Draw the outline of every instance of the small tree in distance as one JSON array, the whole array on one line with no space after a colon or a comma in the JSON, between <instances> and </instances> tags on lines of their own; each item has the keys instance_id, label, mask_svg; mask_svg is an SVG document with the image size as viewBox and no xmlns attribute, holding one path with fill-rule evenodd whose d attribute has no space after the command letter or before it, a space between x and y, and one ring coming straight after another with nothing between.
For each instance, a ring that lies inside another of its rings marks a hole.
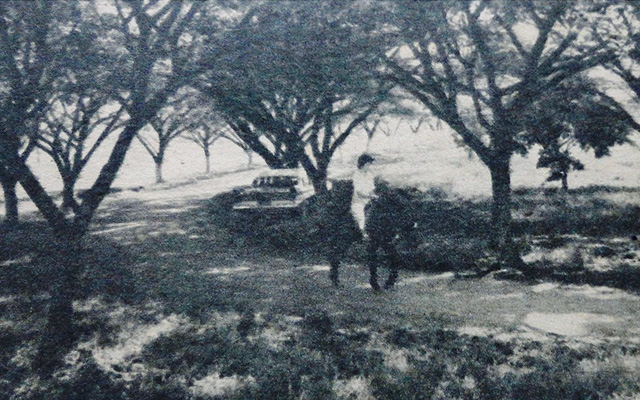
<instances>
[{"instance_id":1,"label":"small tree in distance","mask_svg":"<svg viewBox=\"0 0 640 400\"><path fill-rule=\"evenodd\" d=\"M571 155L570 151L573 146L570 140L563 142L555 142L541 149L536 167L539 168L549 168L548 182L561 181L562 188L565 192L569 190L568 181L568 176L571 171L580 171L584 170L584 164L579 160Z\"/></svg>"},{"instance_id":2,"label":"small tree in distance","mask_svg":"<svg viewBox=\"0 0 640 400\"><path fill-rule=\"evenodd\" d=\"M205 159L205 172L208 176L211 172L211 148L215 142L221 138L226 137L227 131L226 124L222 121L220 117L212 113L207 113L199 117L196 117L196 121L193 122L183 138L198 145L203 151Z\"/></svg>"},{"instance_id":3,"label":"small tree in distance","mask_svg":"<svg viewBox=\"0 0 640 400\"><path fill-rule=\"evenodd\" d=\"M634 120L618 102L600 90L596 83L585 77L578 76L561 84L556 91L549 93L533 103L522 119L527 132L525 137L528 143L542 146L537 167L550 169L549 181L561 181L562 189L568 191L568 176L571 171L579 171L585 169L581 161L571 155L571 149L593 150L596 158L608 156L612 146L631 143L629 137L633 129L638 127Z\"/></svg>"},{"instance_id":4,"label":"small tree in distance","mask_svg":"<svg viewBox=\"0 0 640 400\"><path fill-rule=\"evenodd\" d=\"M155 183L164 183L162 171L167 149L174 140L188 132L193 128L193 118L194 110L188 103L184 94L176 97L167 104L157 115L150 119L147 126L151 129L139 131L136 137L154 161L155 167Z\"/></svg>"}]
</instances>

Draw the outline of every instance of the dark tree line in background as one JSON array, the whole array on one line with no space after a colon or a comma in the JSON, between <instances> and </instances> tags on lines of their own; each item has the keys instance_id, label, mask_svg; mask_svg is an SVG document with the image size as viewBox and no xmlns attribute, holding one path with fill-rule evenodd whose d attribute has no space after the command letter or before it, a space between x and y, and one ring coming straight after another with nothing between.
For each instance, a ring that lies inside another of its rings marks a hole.
<instances>
[{"instance_id":1,"label":"dark tree line in background","mask_svg":"<svg viewBox=\"0 0 640 400\"><path fill-rule=\"evenodd\" d=\"M209 169L210 146L222 137L261 157L271 168L303 167L317 190L323 191L330 161L347 138L359 129L373 132L381 118L410 115L407 99L423 108L416 115L431 114L450 129L437 130L438 134L451 133L480 158L490 171L493 199L494 248L503 261L518 264L519 255L513 246L510 161L514 154L525 154L534 144L542 147L539 165L551 169L551 178L567 182L567 173L582 166L570 153L571 145L595 150L596 157L606 155L612 145L627 143L631 129L638 128L630 107L613 96L601 71L617 77L636 100L640 93L640 78L636 71L640 57L640 5L637 1L589 0L559 1L359 1L208 0L204 1L107 0L84 1L0 1L0 180L3 188L7 229L19 219L16 186L18 182L47 222L60 244L57 262L60 280L51 283L52 301L41 357L53 360L52 351L73 341L73 286L82 267L75 261L96 210L108 193L134 139L138 138L156 161L158 182L167 146L181 134L202 148ZM64 184L62 205L46 190L26 161L36 148L52 156ZM90 161L101 164L97 178L80 199L74 185ZM113 144L101 161L93 155L112 138Z\"/></svg>"}]
</instances>

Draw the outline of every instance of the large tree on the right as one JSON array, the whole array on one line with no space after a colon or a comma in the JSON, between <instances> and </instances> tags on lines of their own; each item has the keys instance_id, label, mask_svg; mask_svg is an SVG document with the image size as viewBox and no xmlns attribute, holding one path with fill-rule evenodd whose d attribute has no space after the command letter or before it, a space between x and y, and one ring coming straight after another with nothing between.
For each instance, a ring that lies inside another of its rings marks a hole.
<instances>
[{"instance_id":1,"label":"large tree on the right","mask_svg":"<svg viewBox=\"0 0 640 400\"><path fill-rule=\"evenodd\" d=\"M434 114L449 126L489 169L493 195L492 218L494 231L487 234L502 261L517 262L521 258L513 245L510 161L514 154L526 152L524 114L531 104L557 88L562 82L609 60L612 54L591 36L590 26L599 14L592 9L600 2L560 1L488 1L435 1L391 2L388 11L401 42L396 52L390 53L386 61L389 78L410 93Z\"/></svg>"}]
</instances>

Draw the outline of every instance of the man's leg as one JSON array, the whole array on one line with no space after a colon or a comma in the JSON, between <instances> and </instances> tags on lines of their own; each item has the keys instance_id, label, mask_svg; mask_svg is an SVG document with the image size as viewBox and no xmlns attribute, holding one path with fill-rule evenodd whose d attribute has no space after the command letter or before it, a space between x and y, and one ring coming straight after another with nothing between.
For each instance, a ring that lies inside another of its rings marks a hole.
<instances>
[{"instance_id":1,"label":"man's leg","mask_svg":"<svg viewBox=\"0 0 640 400\"><path fill-rule=\"evenodd\" d=\"M367 240L366 248L366 252L367 264L369 269L370 275L370 284L374 290L380 290L377 277L377 266L378 260L377 251L379 246L377 242L374 238L370 236Z\"/></svg>"},{"instance_id":2,"label":"man's leg","mask_svg":"<svg viewBox=\"0 0 640 400\"><path fill-rule=\"evenodd\" d=\"M384 286L386 290L393 287L396 282L398 277L398 273L399 265L400 261L399 256L391 240L384 242L382 246L385 253L388 264L389 271L389 275Z\"/></svg>"},{"instance_id":3,"label":"man's leg","mask_svg":"<svg viewBox=\"0 0 640 400\"><path fill-rule=\"evenodd\" d=\"M339 277L340 256L336 253L338 253L334 246L333 248L329 249L329 255L330 271L329 276L331 281L335 287L339 286Z\"/></svg>"}]
</instances>

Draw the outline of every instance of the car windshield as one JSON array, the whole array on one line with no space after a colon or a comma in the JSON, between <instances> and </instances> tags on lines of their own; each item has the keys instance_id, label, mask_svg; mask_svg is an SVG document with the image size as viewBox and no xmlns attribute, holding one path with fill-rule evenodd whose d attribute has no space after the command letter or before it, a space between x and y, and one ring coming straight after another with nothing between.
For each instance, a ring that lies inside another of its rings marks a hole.
<instances>
[{"instance_id":1,"label":"car windshield","mask_svg":"<svg viewBox=\"0 0 640 400\"><path fill-rule=\"evenodd\" d=\"M280 188L288 188L294 186L298 184L298 178L294 176L272 176L270 177L260 177L255 179L253 183L253 187L264 187L266 186Z\"/></svg>"}]
</instances>

